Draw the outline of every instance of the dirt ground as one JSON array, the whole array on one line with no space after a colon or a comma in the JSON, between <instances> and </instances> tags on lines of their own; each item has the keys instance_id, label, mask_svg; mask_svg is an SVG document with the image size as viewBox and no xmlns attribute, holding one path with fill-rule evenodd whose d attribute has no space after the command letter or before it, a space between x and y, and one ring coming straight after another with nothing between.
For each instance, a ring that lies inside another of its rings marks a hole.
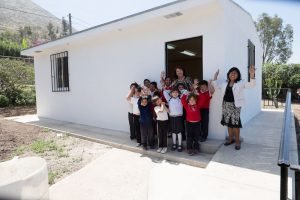
<instances>
[{"instance_id":1,"label":"dirt ground","mask_svg":"<svg viewBox=\"0 0 300 200\"><path fill-rule=\"evenodd\" d=\"M53 184L74 172L80 169L93 160L111 149L111 147L64 135L64 134L47 129L6 120L3 117L13 116L18 115L33 114L36 112L34 107L19 107L17 108L1 108L0 113L0 162L11 159L15 156L23 157L30 156L39 156L43 158L47 161L49 177L49 183Z\"/></svg>"},{"instance_id":2,"label":"dirt ground","mask_svg":"<svg viewBox=\"0 0 300 200\"><path fill-rule=\"evenodd\" d=\"M300 104L293 104L292 107L293 111L295 115L295 124L297 139L298 143L298 147L299 165L300 163Z\"/></svg>"}]
</instances>

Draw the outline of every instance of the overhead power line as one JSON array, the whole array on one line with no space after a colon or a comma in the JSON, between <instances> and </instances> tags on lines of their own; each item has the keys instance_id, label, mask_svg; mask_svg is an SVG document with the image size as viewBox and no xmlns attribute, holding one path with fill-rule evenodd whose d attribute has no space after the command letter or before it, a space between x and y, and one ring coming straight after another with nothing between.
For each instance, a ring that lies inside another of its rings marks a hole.
<instances>
[{"instance_id":1,"label":"overhead power line","mask_svg":"<svg viewBox=\"0 0 300 200\"><path fill-rule=\"evenodd\" d=\"M25 11L12 8L4 7L0 6L0 8L9 10L16 11L24 13L38 16L43 17L50 18L58 21L62 21L61 20L55 17L48 16L35 13Z\"/></svg>"}]
</instances>

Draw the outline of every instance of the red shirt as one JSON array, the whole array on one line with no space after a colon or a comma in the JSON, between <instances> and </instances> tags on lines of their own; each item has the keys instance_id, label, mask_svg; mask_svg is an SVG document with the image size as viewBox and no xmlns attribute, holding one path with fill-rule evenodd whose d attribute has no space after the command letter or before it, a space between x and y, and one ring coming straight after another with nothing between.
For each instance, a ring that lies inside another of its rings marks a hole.
<instances>
[{"instance_id":1,"label":"red shirt","mask_svg":"<svg viewBox=\"0 0 300 200\"><path fill-rule=\"evenodd\" d=\"M187 99L187 95L183 95L181 99L182 104L186 111L186 121L191 122L200 122L201 120L200 109L203 108L203 107L201 103L203 103L199 100L197 101L195 105L192 106L188 104Z\"/></svg>"},{"instance_id":2,"label":"red shirt","mask_svg":"<svg viewBox=\"0 0 300 200\"><path fill-rule=\"evenodd\" d=\"M201 103L200 103L203 107L205 109L209 109L210 102L211 98L210 92L209 91L203 92L199 91L199 101L201 101Z\"/></svg>"}]
</instances>

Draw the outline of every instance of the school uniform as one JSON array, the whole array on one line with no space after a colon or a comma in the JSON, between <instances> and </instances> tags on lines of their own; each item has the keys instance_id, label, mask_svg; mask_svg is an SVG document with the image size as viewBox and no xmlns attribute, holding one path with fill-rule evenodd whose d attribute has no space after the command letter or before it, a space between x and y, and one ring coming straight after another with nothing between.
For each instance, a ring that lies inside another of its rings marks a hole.
<instances>
[{"instance_id":1,"label":"school uniform","mask_svg":"<svg viewBox=\"0 0 300 200\"><path fill-rule=\"evenodd\" d=\"M169 112L170 119L169 121L170 123L170 132L175 134L182 133L183 131L183 117L182 119L183 111L183 107L181 101L179 97L175 98L171 97L169 93L170 93L170 91L164 90L164 92L163 93L165 98L168 102L170 114Z\"/></svg>"},{"instance_id":2,"label":"school uniform","mask_svg":"<svg viewBox=\"0 0 300 200\"><path fill-rule=\"evenodd\" d=\"M154 108L157 118L158 132L158 147L161 148L167 147L167 142L168 124L168 114L165 108L162 112L161 110L161 106L157 106Z\"/></svg>"},{"instance_id":3,"label":"school uniform","mask_svg":"<svg viewBox=\"0 0 300 200\"><path fill-rule=\"evenodd\" d=\"M141 98L139 99L137 104L140 111L140 122L141 138L141 142L144 147L147 147L147 143L150 147L153 147L154 145L154 136L152 120L153 120L152 113L152 103L150 102L151 96L149 96L148 99L148 103L146 106L142 106L141 103Z\"/></svg>"},{"instance_id":4,"label":"school uniform","mask_svg":"<svg viewBox=\"0 0 300 200\"><path fill-rule=\"evenodd\" d=\"M211 98L212 98L210 93L209 91L203 92L199 91L199 100L202 107L200 110L201 118L201 139L207 139L208 135L209 119L209 107Z\"/></svg>"},{"instance_id":5,"label":"school uniform","mask_svg":"<svg viewBox=\"0 0 300 200\"><path fill-rule=\"evenodd\" d=\"M200 134L201 130L201 119L200 110L202 107L201 101L197 101L195 105L189 105L187 101L187 95L183 95L181 99L182 104L186 111L186 118L187 124L186 122L187 128L186 126L187 132L187 149L190 150L200 150L199 139Z\"/></svg>"},{"instance_id":6,"label":"school uniform","mask_svg":"<svg viewBox=\"0 0 300 200\"><path fill-rule=\"evenodd\" d=\"M130 103L128 103L128 119L130 131L130 139L134 139L136 138L135 131L134 123L133 112L133 105Z\"/></svg>"},{"instance_id":7,"label":"school uniform","mask_svg":"<svg viewBox=\"0 0 300 200\"><path fill-rule=\"evenodd\" d=\"M133 115L133 119L134 131L137 142L137 143L141 143L141 137L140 124L139 119L140 121L140 111L138 107L138 106L137 102L138 104L139 97L133 96L132 98L131 96L130 103L131 103L133 107L133 112L132 110Z\"/></svg>"}]
</instances>

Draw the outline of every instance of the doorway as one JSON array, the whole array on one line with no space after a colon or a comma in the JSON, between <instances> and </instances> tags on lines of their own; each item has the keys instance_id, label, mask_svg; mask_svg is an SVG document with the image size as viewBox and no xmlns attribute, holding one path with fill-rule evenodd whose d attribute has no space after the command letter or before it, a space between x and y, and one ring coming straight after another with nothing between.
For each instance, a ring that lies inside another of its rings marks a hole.
<instances>
[{"instance_id":1,"label":"doorway","mask_svg":"<svg viewBox=\"0 0 300 200\"><path fill-rule=\"evenodd\" d=\"M197 37L168 42L165 44L166 58L166 75L172 79L176 79L175 69L179 66L185 71L185 75L193 79L197 78L202 81L203 77L203 53L202 48L203 44L203 40L202 36Z\"/></svg>"}]
</instances>

